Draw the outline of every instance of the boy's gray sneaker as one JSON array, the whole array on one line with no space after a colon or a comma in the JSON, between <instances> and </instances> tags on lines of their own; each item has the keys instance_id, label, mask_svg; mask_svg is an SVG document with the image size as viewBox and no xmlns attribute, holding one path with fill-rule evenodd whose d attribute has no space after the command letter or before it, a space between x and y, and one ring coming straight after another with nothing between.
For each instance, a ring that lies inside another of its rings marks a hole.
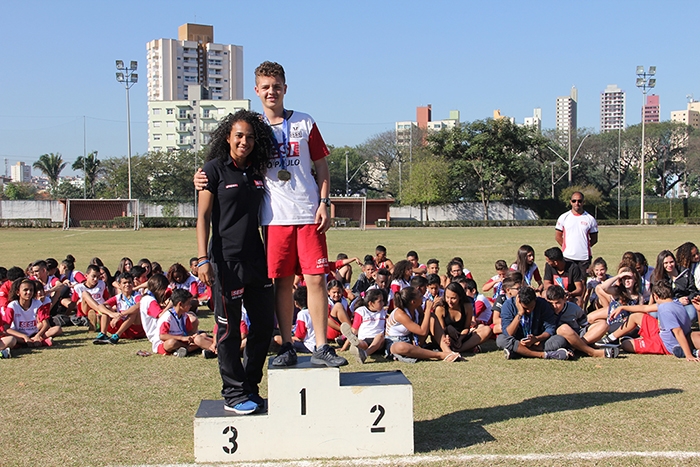
<instances>
[{"instance_id":1,"label":"boy's gray sneaker","mask_svg":"<svg viewBox=\"0 0 700 467\"><path fill-rule=\"evenodd\" d=\"M563 348L560 348L554 351L549 351L545 352L545 354L544 358L547 359L568 360L571 356L568 350Z\"/></svg>"},{"instance_id":2,"label":"boy's gray sneaker","mask_svg":"<svg viewBox=\"0 0 700 467\"><path fill-rule=\"evenodd\" d=\"M179 347L174 353L175 356L181 358L183 358L187 356L187 349L184 347Z\"/></svg>"},{"instance_id":3,"label":"boy's gray sneaker","mask_svg":"<svg viewBox=\"0 0 700 467\"><path fill-rule=\"evenodd\" d=\"M505 348L503 349L504 353L504 356L506 360L510 360L512 357L511 351Z\"/></svg>"},{"instance_id":4,"label":"boy's gray sneaker","mask_svg":"<svg viewBox=\"0 0 700 467\"><path fill-rule=\"evenodd\" d=\"M620 351L618 347L605 347L604 350L605 358L616 358L620 355Z\"/></svg>"},{"instance_id":5,"label":"boy's gray sneaker","mask_svg":"<svg viewBox=\"0 0 700 467\"><path fill-rule=\"evenodd\" d=\"M276 357L272 361L272 366L292 366L297 364L297 355L295 349L291 343L284 343L281 347Z\"/></svg>"},{"instance_id":6,"label":"boy's gray sneaker","mask_svg":"<svg viewBox=\"0 0 700 467\"><path fill-rule=\"evenodd\" d=\"M596 347L619 347L620 345L619 339L612 341L607 335L600 340L594 344Z\"/></svg>"},{"instance_id":7,"label":"boy's gray sneaker","mask_svg":"<svg viewBox=\"0 0 700 467\"><path fill-rule=\"evenodd\" d=\"M1 351L0 352L0 359L7 359L11 358L11 352L9 348L6 348Z\"/></svg>"},{"instance_id":8,"label":"boy's gray sneaker","mask_svg":"<svg viewBox=\"0 0 700 467\"><path fill-rule=\"evenodd\" d=\"M336 355L335 351L327 344L315 349L309 362L314 365L321 365L331 367L340 367L348 364L347 360L340 356Z\"/></svg>"}]
</instances>

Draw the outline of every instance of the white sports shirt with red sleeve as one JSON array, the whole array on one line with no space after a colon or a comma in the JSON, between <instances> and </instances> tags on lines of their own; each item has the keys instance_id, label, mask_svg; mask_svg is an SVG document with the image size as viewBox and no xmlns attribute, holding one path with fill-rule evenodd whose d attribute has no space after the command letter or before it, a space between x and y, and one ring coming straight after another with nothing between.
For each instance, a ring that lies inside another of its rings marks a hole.
<instances>
[{"instance_id":1,"label":"white sports shirt with red sleeve","mask_svg":"<svg viewBox=\"0 0 700 467\"><path fill-rule=\"evenodd\" d=\"M190 274L186 280L182 283L172 282L169 286L172 290L179 289L183 289L188 290L192 294L193 298L197 299L199 295L199 288L198 279Z\"/></svg>"},{"instance_id":2,"label":"white sports shirt with red sleeve","mask_svg":"<svg viewBox=\"0 0 700 467\"><path fill-rule=\"evenodd\" d=\"M95 301L99 304L104 304L106 300L110 297L110 294L106 287L106 285L103 280L98 280L97 284L93 288L88 288L84 283L76 284L74 288L71 300L74 302L78 303L82 301L82 294L84 291L89 293Z\"/></svg>"},{"instance_id":3,"label":"white sports shirt with red sleeve","mask_svg":"<svg viewBox=\"0 0 700 467\"><path fill-rule=\"evenodd\" d=\"M152 343L152 351L157 353L157 348L160 342L159 336L158 319L162 312L161 308L154 296L150 292L146 292L140 299L140 314L143 328L149 341Z\"/></svg>"},{"instance_id":4,"label":"white sports shirt with red sleeve","mask_svg":"<svg viewBox=\"0 0 700 467\"><path fill-rule=\"evenodd\" d=\"M37 299L33 299L27 311L21 306L17 300L10 302L4 311L3 321L7 324L9 324L11 329L31 337L35 335L38 331L38 324L49 318L50 302L49 300L49 306Z\"/></svg>"},{"instance_id":5,"label":"white sports shirt with red sleeve","mask_svg":"<svg viewBox=\"0 0 700 467\"><path fill-rule=\"evenodd\" d=\"M319 189L312 172L313 162L329 156L329 151L313 119L308 114L287 110L289 137L289 154L286 158L286 168L291 174L290 181L279 181L280 160L276 148L272 153L268 162L265 180L266 190L261 212L261 225L301 225L314 224L319 202ZM283 124L271 125L278 145L283 145Z\"/></svg>"}]
</instances>

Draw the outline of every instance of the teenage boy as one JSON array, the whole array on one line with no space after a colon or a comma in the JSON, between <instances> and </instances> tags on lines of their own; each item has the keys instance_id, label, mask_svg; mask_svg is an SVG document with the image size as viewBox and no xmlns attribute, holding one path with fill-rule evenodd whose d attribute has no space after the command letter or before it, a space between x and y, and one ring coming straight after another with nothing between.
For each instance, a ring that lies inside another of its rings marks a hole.
<instances>
[{"instance_id":1,"label":"teenage boy","mask_svg":"<svg viewBox=\"0 0 700 467\"><path fill-rule=\"evenodd\" d=\"M501 312L503 304L509 299L516 297L520 290L522 285L523 277L521 273L517 271L509 271L502 282L501 292L498 296L492 306L492 323L491 327L494 334L497 335L502 333L501 318Z\"/></svg>"},{"instance_id":2,"label":"teenage boy","mask_svg":"<svg viewBox=\"0 0 700 467\"><path fill-rule=\"evenodd\" d=\"M436 258L430 258L426 264L426 270L427 274L432 274L439 275L439 260L435 259Z\"/></svg>"},{"instance_id":3,"label":"teenage boy","mask_svg":"<svg viewBox=\"0 0 700 467\"><path fill-rule=\"evenodd\" d=\"M88 328L94 331L98 325L97 314L97 310L89 306L84 300L84 296L91 296L98 305L103 304L110 296L105 283L100 278L100 270L98 266L90 264L86 270L86 278L85 282L76 285L73 289L72 301L77 303L78 317L87 317L89 323Z\"/></svg>"},{"instance_id":4,"label":"teenage boy","mask_svg":"<svg viewBox=\"0 0 700 467\"><path fill-rule=\"evenodd\" d=\"M325 278L329 268L325 233L331 225L328 210L330 206L330 176L326 157L330 154L313 119L307 114L285 109L283 100L287 90L284 68L277 63L265 61L255 69L255 91L262 103L264 120L271 126L274 135L273 150L267 165L265 180L266 189L260 217L263 228L267 253L268 273L274 281L277 319L283 343L278 354L271 363L275 366L296 365L297 357L292 342L292 329L294 312L293 293L295 274L303 274L308 293L308 307L315 329L327 329L327 294ZM347 364L347 360L335 354L335 350L328 345L325 333L319 331L316 335L316 347L311 358L311 364L338 367ZM202 188L207 176L199 174L194 178L198 188Z\"/></svg>"},{"instance_id":5,"label":"teenage boy","mask_svg":"<svg viewBox=\"0 0 700 467\"><path fill-rule=\"evenodd\" d=\"M100 305L92 299L90 295L83 296L83 302L89 304L90 308L97 310L100 316L100 327L101 331L92 343L97 345L106 344L117 344L120 338L134 339L145 338L145 332L140 323L140 317L138 301L140 300L140 293L134 291L134 280L130 272L123 272L117 279L119 288L121 292L107 300L104 304Z\"/></svg>"},{"instance_id":6,"label":"teenage boy","mask_svg":"<svg viewBox=\"0 0 700 467\"><path fill-rule=\"evenodd\" d=\"M566 348L567 342L564 337L556 335L556 318L550 305L543 298L537 297L535 291L531 287L523 286L515 298L510 299L505 302L501 311L501 322L503 333L497 336L497 346L503 350L506 359L511 359L515 353L523 357L566 360L572 355Z\"/></svg>"},{"instance_id":7,"label":"teenage boy","mask_svg":"<svg viewBox=\"0 0 700 467\"><path fill-rule=\"evenodd\" d=\"M178 357L184 357L189 353L200 349L214 351L213 339L204 333L198 333L193 329L190 321L187 316L191 307L192 294L187 289L175 289L172 293L170 300L172 307L160 316L157 323L158 333L157 353L164 355L169 355L173 354Z\"/></svg>"},{"instance_id":8,"label":"teenage boy","mask_svg":"<svg viewBox=\"0 0 700 467\"><path fill-rule=\"evenodd\" d=\"M563 288L557 285L548 288L546 294L546 298L555 313L557 326L556 331L557 335L564 337L571 347L591 357L606 358L616 358L619 354L619 349L615 347L607 347L600 349L591 346L588 342L595 342L601 336L594 330L589 330L588 322L586 313L576 304L566 300L566 294Z\"/></svg>"},{"instance_id":9,"label":"teenage boy","mask_svg":"<svg viewBox=\"0 0 700 467\"><path fill-rule=\"evenodd\" d=\"M362 271L352 289L353 294L357 297L358 296L364 296L367 289L373 285L375 281L375 277L377 270L374 261L370 260L365 262L362 266Z\"/></svg>"},{"instance_id":10,"label":"teenage boy","mask_svg":"<svg viewBox=\"0 0 700 467\"><path fill-rule=\"evenodd\" d=\"M387 249L382 245L378 245L375 249L375 255L374 259L375 265L377 269L388 269L390 273L393 273L394 264L387 256Z\"/></svg>"},{"instance_id":11,"label":"teenage boy","mask_svg":"<svg viewBox=\"0 0 700 467\"><path fill-rule=\"evenodd\" d=\"M698 353L696 349L700 348L700 331L691 332L691 321L683 305L673 299L673 291L671 285L667 282L662 280L652 284L652 292L655 303L648 305L620 306L613 311L612 318L624 310L631 313L626 323L613 334L617 335L612 342L638 328L640 337L635 339L626 338L621 340L620 344L625 351L633 353L644 354L674 355L689 361L699 362ZM700 301L696 300L692 303L696 308L700 308ZM652 312L657 312L657 320L649 315ZM609 338L605 343L611 345Z\"/></svg>"},{"instance_id":12,"label":"teenage boy","mask_svg":"<svg viewBox=\"0 0 700 467\"><path fill-rule=\"evenodd\" d=\"M416 251L412 250L406 254L406 260L411 264L413 275L420 275L425 276L427 272L427 266L423 264L420 264L418 254Z\"/></svg>"},{"instance_id":13,"label":"teenage boy","mask_svg":"<svg viewBox=\"0 0 700 467\"><path fill-rule=\"evenodd\" d=\"M584 276L581 272L580 268L574 263L565 259L561 249L557 247L553 247L546 250L544 254L547 264L545 268L544 283L544 293L546 294L547 289L553 285L560 285L567 293L567 299L580 305L582 300L585 289L584 284Z\"/></svg>"}]
</instances>

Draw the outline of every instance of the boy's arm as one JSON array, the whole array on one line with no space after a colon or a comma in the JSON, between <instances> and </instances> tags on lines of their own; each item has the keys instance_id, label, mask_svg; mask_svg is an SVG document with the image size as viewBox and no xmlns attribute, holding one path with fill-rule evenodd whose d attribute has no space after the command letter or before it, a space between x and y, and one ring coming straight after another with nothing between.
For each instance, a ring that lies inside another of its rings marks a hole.
<instances>
[{"instance_id":1,"label":"boy's arm","mask_svg":"<svg viewBox=\"0 0 700 467\"><path fill-rule=\"evenodd\" d=\"M615 318L623 311L634 313L634 312L641 313L647 313L654 312L658 310L657 304L652 304L648 305L623 305L618 307L612 311L610 317Z\"/></svg>"},{"instance_id":2,"label":"boy's arm","mask_svg":"<svg viewBox=\"0 0 700 467\"><path fill-rule=\"evenodd\" d=\"M314 166L316 174L316 179L320 192L320 198L328 198L330 191L330 175L326 157L314 161ZM326 204L321 202L318 207L315 218L315 223L318 224L317 230L321 233L325 233L328 229L330 225L330 219Z\"/></svg>"},{"instance_id":3,"label":"boy's arm","mask_svg":"<svg viewBox=\"0 0 700 467\"><path fill-rule=\"evenodd\" d=\"M681 327L677 327L672 329L672 331L678 342L683 351L687 361L691 361L700 362L700 358L695 357L692 355L692 351L689 344L687 339Z\"/></svg>"},{"instance_id":4,"label":"boy's arm","mask_svg":"<svg viewBox=\"0 0 700 467\"><path fill-rule=\"evenodd\" d=\"M48 320L45 320L41 321L38 327L38 332L30 339L36 342L39 342L43 340L46 332L50 327L49 321Z\"/></svg>"}]
</instances>

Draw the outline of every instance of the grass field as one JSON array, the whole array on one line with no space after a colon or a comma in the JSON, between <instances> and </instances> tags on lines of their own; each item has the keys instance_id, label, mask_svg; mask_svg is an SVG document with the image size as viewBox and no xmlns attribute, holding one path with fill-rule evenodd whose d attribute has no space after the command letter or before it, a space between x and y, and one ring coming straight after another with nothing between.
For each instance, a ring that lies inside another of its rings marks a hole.
<instances>
[{"instance_id":1,"label":"grass field","mask_svg":"<svg viewBox=\"0 0 700 467\"><path fill-rule=\"evenodd\" d=\"M414 385L415 452L423 457L420 465L697 465L699 458L647 458L642 456L601 458L475 458L470 455L641 451L700 451L695 418L700 411L700 366L670 357L629 355L617 360L582 358L566 362L522 360L504 361L500 352L484 352L455 365L427 361L415 365L374 361L362 367L353 361L341 371L402 370ZM201 399L219 398L220 383L216 361L193 358L137 357L136 350L151 348L145 340L97 347L89 343L94 334L70 327L55 347L16 354L17 358L0 362L0 466L57 465L115 465L193 463L192 418ZM451 256L462 256L480 284L492 275L495 259L513 260L519 244L532 244L542 265L542 250L554 245L552 228L509 228L330 231L328 247L333 258L339 250L356 257L372 252L376 244L386 245L394 262L414 248L424 261L431 257L440 258L443 271ZM145 256L166 266L176 261L185 263L195 250L194 230L92 231L26 230L0 230L3 247L2 266L25 265L36 258L75 256L82 270L92 256L100 256L112 270L123 255L136 260ZM594 255L602 255L614 266L625 250L642 251L652 264L661 248L673 249L685 241L700 241L700 226L649 226L645 227L602 227ZM210 314L205 314L201 327L210 331L214 324ZM342 410L333 415L342 429Z\"/></svg>"}]
</instances>

